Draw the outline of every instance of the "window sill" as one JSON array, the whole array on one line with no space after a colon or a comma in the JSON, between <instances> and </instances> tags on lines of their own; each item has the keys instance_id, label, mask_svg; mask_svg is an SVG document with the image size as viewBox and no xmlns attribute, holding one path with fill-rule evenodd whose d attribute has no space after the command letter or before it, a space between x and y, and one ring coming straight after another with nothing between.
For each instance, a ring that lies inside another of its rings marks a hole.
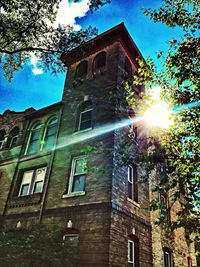
<instances>
[{"instance_id":1,"label":"window sill","mask_svg":"<svg viewBox=\"0 0 200 267\"><path fill-rule=\"evenodd\" d=\"M127 196L127 200L134 205L139 208L140 208L140 204L136 202L128 197Z\"/></svg>"},{"instance_id":2,"label":"window sill","mask_svg":"<svg viewBox=\"0 0 200 267\"><path fill-rule=\"evenodd\" d=\"M77 192L65 194L63 194L62 198L69 198L79 196L85 195L85 191L81 192Z\"/></svg>"},{"instance_id":3,"label":"window sill","mask_svg":"<svg viewBox=\"0 0 200 267\"><path fill-rule=\"evenodd\" d=\"M92 127L91 127L87 129L74 132L72 135L76 135L89 131L93 129Z\"/></svg>"}]
</instances>

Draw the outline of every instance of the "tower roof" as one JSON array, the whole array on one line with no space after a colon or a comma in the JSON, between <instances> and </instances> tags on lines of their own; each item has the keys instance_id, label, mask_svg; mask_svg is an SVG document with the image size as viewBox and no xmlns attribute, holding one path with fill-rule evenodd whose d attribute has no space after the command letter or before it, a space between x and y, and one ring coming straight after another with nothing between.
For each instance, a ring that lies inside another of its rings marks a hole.
<instances>
[{"instance_id":1,"label":"tower roof","mask_svg":"<svg viewBox=\"0 0 200 267\"><path fill-rule=\"evenodd\" d=\"M134 60L137 58L143 59L142 55L131 37L123 22L114 27L99 35L85 43L70 51L71 52L63 53L61 56L61 60L62 60L64 64L69 65L93 53L114 42L119 41L125 48L130 57Z\"/></svg>"}]
</instances>

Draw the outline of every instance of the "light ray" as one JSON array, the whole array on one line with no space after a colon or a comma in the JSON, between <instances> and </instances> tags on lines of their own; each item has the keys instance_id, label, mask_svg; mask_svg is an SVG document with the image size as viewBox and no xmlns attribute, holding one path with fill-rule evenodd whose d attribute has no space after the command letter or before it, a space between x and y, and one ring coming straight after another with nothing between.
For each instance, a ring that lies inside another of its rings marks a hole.
<instances>
[{"instance_id":1,"label":"light ray","mask_svg":"<svg viewBox=\"0 0 200 267\"><path fill-rule=\"evenodd\" d=\"M102 135L128 126L142 121L145 119L145 116L139 116L132 118L128 119L124 119L118 122L116 122L109 124L83 132L78 132L71 135L66 136L64 141L59 144L56 148L57 149L68 146L88 140ZM200 106L200 101L196 101L191 103L176 107L172 108L170 112L171 114L174 113L180 112L186 109L189 109L194 108Z\"/></svg>"}]
</instances>

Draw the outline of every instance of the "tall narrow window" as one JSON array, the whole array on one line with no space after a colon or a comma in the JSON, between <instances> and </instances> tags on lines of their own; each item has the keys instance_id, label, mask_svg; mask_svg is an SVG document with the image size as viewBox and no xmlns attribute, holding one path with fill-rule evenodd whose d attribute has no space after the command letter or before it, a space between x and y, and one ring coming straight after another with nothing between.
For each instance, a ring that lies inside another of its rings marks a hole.
<instances>
[{"instance_id":1,"label":"tall narrow window","mask_svg":"<svg viewBox=\"0 0 200 267\"><path fill-rule=\"evenodd\" d=\"M29 170L24 172L23 175L21 183L19 192L19 196L23 196L30 195L37 193L41 193L43 189L44 180L46 172L46 167L41 167L43 168L33 169Z\"/></svg>"},{"instance_id":2,"label":"tall narrow window","mask_svg":"<svg viewBox=\"0 0 200 267\"><path fill-rule=\"evenodd\" d=\"M169 205L167 197L167 195L161 192L159 193L160 207L161 215L165 217L164 218L168 223L170 220L170 212Z\"/></svg>"},{"instance_id":3,"label":"tall narrow window","mask_svg":"<svg viewBox=\"0 0 200 267\"><path fill-rule=\"evenodd\" d=\"M105 68L106 64L106 52L100 52L95 58L93 62L93 72L97 72L95 71L100 70L104 68Z\"/></svg>"},{"instance_id":4,"label":"tall narrow window","mask_svg":"<svg viewBox=\"0 0 200 267\"><path fill-rule=\"evenodd\" d=\"M80 109L79 113L78 130L79 131L80 131L92 128L92 112L93 110L92 103L91 101L87 101L83 103Z\"/></svg>"},{"instance_id":5,"label":"tall narrow window","mask_svg":"<svg viewBox=\"0 0 200 267\"><path fill-rule=\"evenodd\" d=\"M87 168L87 158L86 156L82 156L80 157L74 158L72 162L71 172L70 179L69 183L68 194L79 192L84 192L85 190L85 180Z\"/></svg>"},{"instance_id":6,"label":"tall narrow window","mask_svg":"<svg viewBox=\"0 0 200 267\"><path fill-rule=\"evenodd\" d=\"M75 75L75 78L85 78L87 74L88 68L88 62L85 60L81 62L77 67Z\"/></svg>"},{"instance_id":7,"label":"tall narrow window","mask_svg":"<svg viewBox=\"0 0 200 267\"><path fill-rule=\"evenodd\" d=\"M1 130L0 133L0 149L2 149L4 144L6 132L5 130Z\"/></svg>"},{"instance_id":8,"label":"tall narrow window","mask_svg":"<svg viewBox=\"0 0 200 267\"><path fill-rule=\"evenodd\" d=\"M14 128L10 131L8 141L7 146L10 148L14 147L17 143L19 134L19 129L20 128L16 127Z\"/></svg>"},{"instance_id":9,"label":"tall narrow window","mask_svg":"<svg viewBox=\"0 0 200 267\"><path fill-rule=\"evenodd\" d=\"M163 266L166 267L172 267L172 254L171 250L165 247L163 249Z\"/></svg>"},{"instance_id":10,"label":"tall narrow window","mask_svg":"<svg viewBox=\"0 0 200 267\"><path fill-rule=\"evenodd\" d=\"M47 150L51 149L53 147L55 140L56 131L57 125L58 120L57 117L55 117L51 119L48 123L46 129L45 139L44 142L44 146L43 148Z\"/></svg>"},{"instance_id":11,"label":"tall narrow window","mask_svg":"<svg viewBox=\"0 0 200 267\"><path fill-rule=\"evenodd\" d=\"M41 125L42 124L38 123L34 125L31 130L28 142L28 144L26 152L28 154L34 153L39 151L40 149L41 144L40 143L41 126Z\"/></svg>"},{"instance_id":12,"label":"tall narrow window","mask_svg":"<svg viewBox=\"0 0 200 267\"><path fill-rule=\"evenodd\" d=\"M128 238L128 266L131 267L138 267L140 266L139 261L139 239L134 235L130 235Z\"/></svg>"},{"instance_id":13,"label":"tall narrow window","mask_svg":"<svg viewBox=\"0 0 200 267\"><path fill-rule=\"evenodd\" d=\"M138 183L137 173L137 169L136 165L132 165L134 166L128 166L128 198L136 202L138 202L138 188L137 181Z\"/></svg>"}]
</instances>

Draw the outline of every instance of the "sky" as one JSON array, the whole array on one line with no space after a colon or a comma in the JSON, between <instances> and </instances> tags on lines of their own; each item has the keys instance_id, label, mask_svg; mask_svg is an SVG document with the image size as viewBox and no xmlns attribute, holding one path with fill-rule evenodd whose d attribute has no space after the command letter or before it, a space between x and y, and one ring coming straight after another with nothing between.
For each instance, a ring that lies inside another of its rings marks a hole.
<instances>
[{"instance_id":1,"label":"sky","mask_svg":"<svg viewBox=\"0 0 200 267\"><path fill-rule=\"evenodd\" d=\"M149 55L156 61L156 51L167 49L167 41L178 37L181 33L181 29L171 29L160 23L155 23L142 13L142 7L148 8L146 7L157 8L161 2L160 0L111 0L111 4L107 4L92 14L92 13L88 11L88 0L83 0L73 4L74 1L62 0L55 25L55 27L59 23L73 25L76 30L85 29L90 25L97 28L99 34L100 34L109 29L122 22L124 22L130 34L145 59ZM31 107L39 109L57 102L61 100L66 73L60 73L55 76L48 73L44 73L41 69L37 68L37 59L32 56L30 63L24 66L24 68L14 74L14 78L11 83L4 79L1 70L0 73L0 114L7 110L22 111Z\"/></svg>"}]
</instances>

